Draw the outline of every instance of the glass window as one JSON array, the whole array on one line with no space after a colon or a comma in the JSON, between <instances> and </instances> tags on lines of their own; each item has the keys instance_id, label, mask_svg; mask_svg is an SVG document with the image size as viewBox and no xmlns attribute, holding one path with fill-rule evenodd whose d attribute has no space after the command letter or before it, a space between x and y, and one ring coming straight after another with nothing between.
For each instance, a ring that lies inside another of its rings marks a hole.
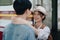
<instances>
[{"instance_id":1,"label":"glass window","mask_svg":"<svg viewBox=\"0 0 60 40\"><path fill-rule=\"evenodd\" d=\"M13 0L0 0L0 6L3 6L12 5Z\"/></svg>"}]
</instances>

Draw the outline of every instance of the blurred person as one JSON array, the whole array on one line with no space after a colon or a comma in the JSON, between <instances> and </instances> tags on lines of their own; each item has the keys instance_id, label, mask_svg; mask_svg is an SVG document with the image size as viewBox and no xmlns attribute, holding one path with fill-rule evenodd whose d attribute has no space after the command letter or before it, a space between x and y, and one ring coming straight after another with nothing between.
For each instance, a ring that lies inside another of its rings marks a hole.
<instances>
[{"instance_id":1,"label":"blurred person","mask_svg":"<svg viewBox=\"0 0 60 40\"><path fill-rule=\"evenodd\" d=\"M28 0L15 0L13 6L13 7L15 11L17 16L13 17L12 20L11 24L9 24L8 23L7 28L6 27L3 33L3 40L35 40L35 35L34 30L30 27L28 27L30 26L25 23L27 23L26 19L28 15L29 16L31 13L31 11L30 10L32 5L30 1Z\"/></svg>"},{"instance_id":2,"label":"blurred person","mask_svg":"<svg viewBox=\"0 0 60 40\"><path fill-rule=\"evenodd\" d=\"M34 10L34 17L35 23L34 27L39 31L35 34L37 35L37 40L47 40L49 35L50 35L50 28L42 22L45 20L47 13L46 9L44 7L40 6L36 6L36 8Z\"/></svg>"}]
</instances>

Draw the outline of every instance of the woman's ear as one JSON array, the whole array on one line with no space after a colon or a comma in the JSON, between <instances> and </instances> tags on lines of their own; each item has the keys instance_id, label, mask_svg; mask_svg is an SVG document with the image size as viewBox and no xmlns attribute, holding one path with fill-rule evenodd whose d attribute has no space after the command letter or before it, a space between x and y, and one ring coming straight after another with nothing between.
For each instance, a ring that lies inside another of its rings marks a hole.
<instances>
[{"instance_id":1,"label":"woman's ear","mask_svg":"<svg viewBox=\"0 0 60 40\"><path fill-rule=\"evenodd\" d=\"M42 16L42 18L43 20L45 16Z\"/></svg>"}]
</instances>

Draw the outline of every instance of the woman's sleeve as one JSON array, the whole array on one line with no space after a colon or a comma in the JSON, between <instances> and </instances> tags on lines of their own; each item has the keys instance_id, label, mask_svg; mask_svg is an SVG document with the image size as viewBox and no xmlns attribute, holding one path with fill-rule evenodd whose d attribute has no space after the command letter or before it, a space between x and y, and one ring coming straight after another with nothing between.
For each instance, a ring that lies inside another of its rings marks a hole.
<instances>
[{"instance_id":1,"label":"woman's sleeve","mask_svg":"<svg viewBox=\"0 0 60 40\"><path fill-rule=\"evenodd\" d=\"M39 30L38 37L38 39L48 39L49 33L50 35L50 31L49 27L45 27L44 29Z\"/></svg>"}]
</instances>

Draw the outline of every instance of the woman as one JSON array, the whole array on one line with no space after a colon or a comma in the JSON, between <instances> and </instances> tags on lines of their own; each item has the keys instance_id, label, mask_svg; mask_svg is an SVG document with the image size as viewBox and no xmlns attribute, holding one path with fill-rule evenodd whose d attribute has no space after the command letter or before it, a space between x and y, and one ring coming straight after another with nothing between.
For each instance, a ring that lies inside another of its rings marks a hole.
<instances>
[{"instance_id":1,"label":"woman","mask_svg":"<svg viewBox=\"0 0 60 40\"><path fill-rule=\"evenodd\" d=\"M35 25L34 24L35 28L39 31L35 34L37 35L37 40L39 39L40 40L47 40L49 35L50 35L50 30L48 26L43 23L44 19L45 20L47 13L46 9L45 8L41 6L37 6L34 11L34 15Z\"/></svg>"}]
</instances>

